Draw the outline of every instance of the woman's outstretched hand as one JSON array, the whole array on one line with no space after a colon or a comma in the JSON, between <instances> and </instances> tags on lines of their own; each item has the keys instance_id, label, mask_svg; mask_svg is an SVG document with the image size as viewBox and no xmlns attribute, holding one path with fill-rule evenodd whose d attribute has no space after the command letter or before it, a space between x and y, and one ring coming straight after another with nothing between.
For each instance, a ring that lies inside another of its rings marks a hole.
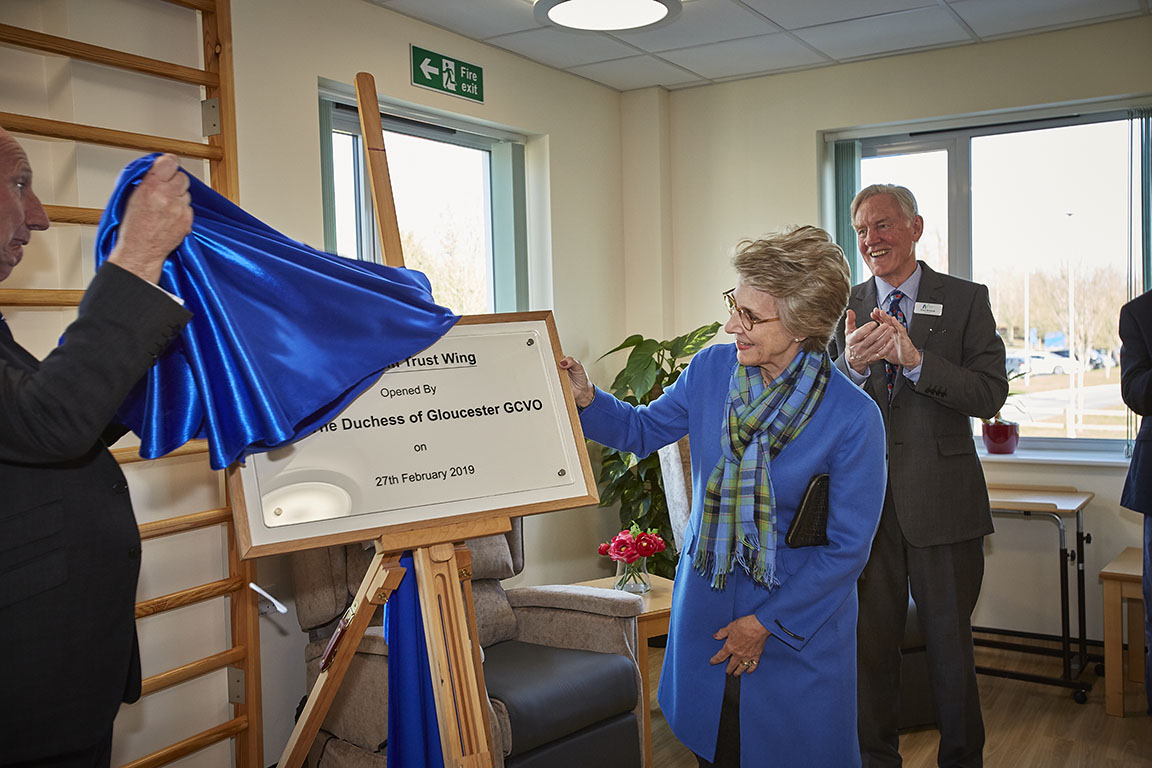
<instances>
[{"instance_id":1,"label":"woman's outstretched hand","mask_svg":"<svg viewBox=\"0 0 1152 768\"><path fill-rule=\"evenodd\" d=\"M566 356L559 361L558 365L561 370L567 371L572 388L575 401L578 407L583 408L591 404L595 396L595 389L581 363L571 356Z\"/></svg>"}]
</instances>

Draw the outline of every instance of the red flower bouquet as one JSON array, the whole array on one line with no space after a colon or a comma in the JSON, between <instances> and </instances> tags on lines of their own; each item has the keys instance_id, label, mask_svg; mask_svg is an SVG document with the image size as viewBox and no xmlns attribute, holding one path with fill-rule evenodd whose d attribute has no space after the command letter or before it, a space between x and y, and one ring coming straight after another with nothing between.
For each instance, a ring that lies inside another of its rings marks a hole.
<instances>
[{"instance_id":1,"label":"red flower bouquet","mask_svg":"<svg viewBox=\"0 0 1152 768\"><path fill-rule=\"evenodd\" d=\"M600 544L598 549L599 555L605 555L617 562L617 577L614 588L640 594L650 591L650 581L646 563L646 558L666 549L666 543L656 530L642 531L634 521L631 528L620 531L609 541Z\"/></svg>"}]
</instances>

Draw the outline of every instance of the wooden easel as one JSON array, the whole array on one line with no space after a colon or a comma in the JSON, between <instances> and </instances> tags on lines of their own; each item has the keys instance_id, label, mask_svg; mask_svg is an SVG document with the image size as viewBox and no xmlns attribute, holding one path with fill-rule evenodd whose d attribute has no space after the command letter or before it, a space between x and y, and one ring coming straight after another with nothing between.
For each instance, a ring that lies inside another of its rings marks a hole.
<instances>
[{"instance_id":1,"label":"wooden easel","mask_svg":"<svg viewBox=\"0 0 1152 768\"><path fill-rule=\"evenodd\" d=\"M399 565L400 553L412 548L444 761L446 768L492 768L490 731L471 595L471 553L458 541L511 531L510 519L505 516L382 536L375 542L376 552L346 616L348 622L330 663L319 675L278 764L278 768L297 768L302 765L373 615L376 606L386 603L407 570ZM385 262L392 267L405 265L391 187L374 79L369 73L358 73L355 80L362 133L366 148L373 203Z\"/></svg>"}]
</instances>

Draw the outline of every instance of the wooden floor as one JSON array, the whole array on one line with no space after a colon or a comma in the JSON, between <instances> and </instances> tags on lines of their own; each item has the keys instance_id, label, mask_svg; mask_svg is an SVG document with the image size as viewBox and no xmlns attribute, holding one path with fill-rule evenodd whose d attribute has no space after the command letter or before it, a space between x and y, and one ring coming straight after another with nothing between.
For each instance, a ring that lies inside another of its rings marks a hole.
<instances>
[{"instance_id":1,"label":"wooden floor","mask_svg":"<svg viewBox=\"0 0 1152 768\"><path fill-rule=\"evenodd\" d=\"M1103 710L1104 682L1089 668L1082 679L1094 682L1086 704L1076 704L1067 689L986 675L978 676L987 736L984 765L988 768L1152 768L1152 717L1147 716L1143 685L1127 683L1124 718L1108 717ZM694 756L674 738L654 698L652 709L653 768L697 768ZM1060 675L1059 658L977 647L977 664L1049 676ZM903 733L900 742L905 768L935 768L938 733L933 727ZM664 649L652 647L649 654L651 680L657 679Z\"/></svg>"}]
</instances>

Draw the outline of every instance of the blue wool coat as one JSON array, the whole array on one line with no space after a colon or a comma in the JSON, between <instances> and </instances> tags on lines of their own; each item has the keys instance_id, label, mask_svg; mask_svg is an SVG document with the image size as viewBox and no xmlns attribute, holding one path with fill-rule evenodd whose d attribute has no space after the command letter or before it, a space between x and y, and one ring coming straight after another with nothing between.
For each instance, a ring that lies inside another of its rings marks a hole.
<instances>
[{"instance_id":1,"label":"blue wool coat","mask_svg":"<svg viewBox=\"0 0 1152 768\"><path fill-rule=\"evenodd\" d=\"M756 584L738 567L723 591L712 590L707 579L692 569L690 554L698 531L705 485L721 456L721 434L731 377L737 363L735 345L717 345L699 352L679 379L649 406L633 407L600 390L580 417L587 438L643 456L688 434L691 448L693 506L676 575L668 642L659 689L659 704L676 737L690 749L709 760L714 758L725 677L725 665L710 666L709 659L724 645L712 635L735 619L752 614L771 632L755 672L742 676L740 708L742 766L806 766L810 768L849 768L860 765L856 708L856 581L866 562L884 500L886 474L882 418L876 403L836 369L808 426L773 461L770 469L777 502L778 527L776 563L780 587L770 592ZM828 546L790 549L783 538L812 475L830 473Z\"/></svg>"}]
</instances>

